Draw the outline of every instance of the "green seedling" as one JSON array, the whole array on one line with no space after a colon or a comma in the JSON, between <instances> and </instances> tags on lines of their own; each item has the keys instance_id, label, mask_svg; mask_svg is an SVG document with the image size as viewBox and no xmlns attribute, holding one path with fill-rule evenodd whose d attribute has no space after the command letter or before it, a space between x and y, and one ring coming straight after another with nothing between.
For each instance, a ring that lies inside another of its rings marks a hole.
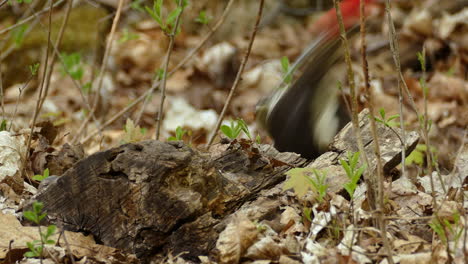
<instances>
[{"instance_id":1,"label":"green seedling","mask_svg":"<svg viewBox=\"0 0 468 264\"><path fill-rule=\"evenodd\" d=\"M326 183L326 172L322 171L312 168L294 168L285 173L289 176L283 187L284 190L290 189L292 188L298 197L302 197L306 194L308 190L312 190L315 194L319 202L323 202L327 192L329 186ZM314 176L308 176L312 174Z\"/></svg>"},{"instance_id":2,"label":"green seedling","mask_svg":"<svg viewBox=\"0 0 468 264\"><path fill-rule=\"evenodd\" d=\"M350 153L348 153L348 161L341 159L340 162L346 173L349 179L349 182L345 183L344 186L343 186L350 196L352 200L354 196L354 192L357 187L358 182L360 178L365 170L366 166L365 165L358 167L358 163L360 154L359 152L355 152L354 154Z\"/></svg>"},{"instance_id":3,"label":"green seedling","mask_svg":"<svg viewBox=\"0 0 468 264\"><path fill-rule=\"evenodd\" d=\"M281 59L281 65L284 76L283 79L285 84L290 84L292 80L293 71L291 69L290 63L288 57L284 56Z\"/></svg>"},{"instance_id":4,"label":"green seedling","mask_svg":"<svg viewBox=\"0 0 468 264\"><path fill-rule=\"evenodd\" d=\"M233 121L231 121L229 126L227 125L222 125L221 128L220 128L223 134L232 140L236 139L239 136L240 132L244 132L245 135L250 139L252 139L250 132L247 125L243 120L238 118L237 120Z\"/></svg>"},{"instance_id":5,"label":"green seedling","mask_svg":"<svg viewBox=\"0 0 468 264\"><path fill-rule=\"evenodd\" d=\"M179 141L183 140L183 136L187 133L187 130L184 130L182 127L178 126L175 131L175 136L172 136L168 138L168 141Z\"/></svg>"},{"instance_id":6,"label":"green seedling","mask_svg":"<svg viewBox=\"0 0 468 264\"><path fill-rule=\"evenodd\" d=\"M452 216L453 221L451 222L446 219L442 219L442 221L438 221L440 220L435 217L429 225L437 234L443 243L447 244L449 239L455 242L454 249L458 248L457 244L459 243L460 238L463 233L464 229L460 222L460 213L457 211L455 211Z\"/></svg>"},{"instance_id":7,"label":"green seedling","mask_svg":"<svg viewBox=\"0 0 468 264\"><path fill-rule=\"evenodd\" d=\"M0 127L0 131L6 131L7 129L7 120L3 119L1 122Z\"/></svg>"},{"instance_id":8,"label":"green seedling","mask_svg":"<svg viewBox=\"0 0 468 264\"><path fill-rule=\"evenodd\" d=\"M24 24L12 30L12 38L16 48L20 48L23 43L28 26L27 24Z\"/></svg>"},{"instance_id":9,"label":"green seedling","mask_svg":"<svg viewBox=\"0 0 468 264\"><path fill-rule=\"evenodd\" d=\"M142 4L143 0L135 0L137 1L132 1L132 4L131 2L130 7L134 10L141 12L145 12L145 9L141 6L141 2Z\"/></svg>"},{"instance_id":10,"label":"green seedling","mask_svg":"<svg viewBox=\"0 0 468 264\"><path fill-rule=\"evenodd\" d=\"M43 174L42 175L38 174L40 175L34 175L32 178L37 181L41 182L42 181L48 177L49 177L49 170L47 167L43 172Z\"/></svg>"},{"instance_id":11,"label":"green seedling","mask_svg":"<svg viewBox=\"0 0 468 264\"><path fill-rule=\"evenodd\" d=\"M35 76L36 75L40 65L39 63L37 63L30 65L29 68L32 76Z\"/></svg>"},{"instance_id":12,"label":"green seedling","mask_svg":"<svg viewBox=\"0 0 468 264\"><path fill-rule=\"evenodd\" d=\"M131 32L127 29L125 29L122 31L122 35L118 41L119 44L121 44L131 40L134 40L139 39L139 35L135 33Z\"/></svg>"},{"instance_id":13,"label":"green seedling","mask_svg":"<svg viewBox=\"0 0 468 264\"><path fill-rule=\"evenodd\" d=\"M40 225L41 220L46 216L46 213L42 213L43 203L35 201L32 206L32 211L24 211L24 217L38 226L39 233L41 239L26 243L29 251L24 254L24 256L29 258L36 257L41 257L42 259L44 246L47 244L52 245L56 242L51 238L55 233L57 229L55 225L49 225L44 233L42 231Z\"/></svg>"},{"instance_id":14,"label":"green seedling","mask_svg":"<svg viewBox=\"0 0 468 264\"><path fill-rule=\"evenodd\" d=\"M188 4L188 0L173 0L177 4L177 8L173 10L164 18L162 12L163 4L163 0L154 0L152 9L145 5L145 9L147 12L160 27L167 35L172 34L173 31L178 32L179 28L174 29L176 25L176 21L178 16L182 13L184 9Z\"/></svg>"},{"instance_id":15,"label":"green seedling","mask_svg":"<svg viewBox=\"0 0 468 264\"><path fill-rule=\"evenodd\" d=\"M201 11L198 16L195 20L195 22L205 25L209 24L212 19L212 17L207 15L206 12L207 11Z\"/></svg>"},{"instance_id":16,"label":"green seedling","mask_svg":"<svg viewBox=\"0 0 468 264\"><path fill-rule=\"evenodd\" d=\"M428 149L426 144L418 144L414 150L407 157L405 161L408 165L414 164L419 166L423 165L425 161L424 157L428 154ZM433 162L432 160L434 167L437 163L437 152L436 148L432 146L431 148L430 146L430 151L433 156Z\"/></svg>"},{"instance_id":17,"label":"green seedling","mask_svg":"<svg viewBox=\"0 0 468 264\"><path fill-rule=\"evenodd\" d=\"M390 116L387 120L386 115L386 113L384 108L382 108L379 110L380 118L376 117L375 118L376 121L383 124L384 125L389 128L398 126L398 123L397 123L392 120L399 118L400 116L401 115L397 114Z\"/></svg>"},{"instance_id":18,"label":"green seedling","mask_svg":"<svg viewBox=\"0 0 468 264\"><path fill-rule=\"evenodd\" d=\"M83 76L84 72L83 66L81 62L81 54L76 52L71 54L63 53L61 54L63 63L62 66L62 74L64 75L68 74L72 79L77 80L81 80Z\"/></svg>"}]
</instances>

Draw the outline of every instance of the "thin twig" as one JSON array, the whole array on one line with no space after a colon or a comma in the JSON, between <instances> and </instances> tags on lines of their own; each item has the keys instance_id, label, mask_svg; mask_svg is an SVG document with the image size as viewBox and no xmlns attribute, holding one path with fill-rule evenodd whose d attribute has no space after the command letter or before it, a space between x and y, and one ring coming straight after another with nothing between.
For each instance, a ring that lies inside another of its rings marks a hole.
<instances>
[{"instance_id":1,"label":"thin twig","mask_svg":"<svg viewBox=\"0 0 468 264\"><path fill-rule=\"evenodd\" d=\"M351 104L351 110L352 122L355 136L357 141L361 159L369 170L369 162L366 155L361 135L361 131L359 126L358 113L358 106L357 102L356 89L354 79L354 74L351 63L351 57L347 38L340 6L339 5L338 0L334 0L334 5L336 10L336 14L339 25L340 32L340 36L342 41L344 52L345 61L347 66L347 70L348 80L350 88ZM368 188L367 197L372 209L376 209L375 193L369 190L375 190L375 186L373 186L371 177L372 173L365 173L364 179Z\"/></svg>"},{"instance_id":2,"label":"thin twig","mask_svg":"<svg viewBox=\"0 0 468 264\"><path fill-rule=\"evenodd\" d=\"M48 69L46 76L45 89L39 106L39 110L41 109L46 98L47 97L50 85L50 82L53 70L55 65L56 54L54 51L51 56L50 63L50 67L47 67ZM73 4L73 0L67 0L69 1L66 9L64 18L59 31L55 44L56 47L59 47L63 38L64 32L68 22L71 11Z\"/></svg>"},{"instance_id":3,"label":"thin twig","mask_svg":"<svg viewBox=\"0 0 468 264\"><path fill-rule=\"evenodd\" d=\"M59 5L63 3L66 0L60 0L56 2L56 3L49 7L45 8L42 10L19 22L18 22L11 26L4 29L0 30L0 35L11 30L20 26L37 17L43 13L48 12L48 10L50 14L50 10Z\"/></svg>"},{"instance_id":4,"label":"thin twig","mask_svg":"<svg viewBox=\"0 0 468 264\"><path fill-rule=\"evenodd\" d=\"M389 38L392 55L398 76L398 90L399 106L400 122L402 142L402 153L401 157L402 173L402 177L407 179L406 171L405 167L406 149L406 141L404 120L403 103L403 90L402 85L407 86L401 71L401 65L399 57L399 46L396 31L390 10L390 1L386 0L385 4L385 8L387 17L387 21L389 29ZM413 109L417 112L417 108ZM409 91L408 93L409 97L410 95Z\"/></svg>"},{"instance_id":5,"label":"thin twig","mask_svg":"<svg viewBox=\"0 0 468 264\"><path fill-rule=\"evenodd\" d=\"M31 81L33 79L34 75L31 75L22 87L18 88L19 90L19 92L15 106L14 111L10 119L10 123L8 129L8 131L11 131L12 126L14 121L16 117L18 107L23 91L26 90L26 89Z\"/></svg>"},{"instance_id":6,"label":"thin twig","mask_svg":"<svg viewBox=\"0 0 468 264\"><path fill-rule=\"evenodd\" d=\"M182 0L179 0L177 5L182 8L181 12L177 16L174 27L169 35L169 41L168 50L167 50L164 64L163 69L163 74L161 82L161 91L160 89L161 96L161 100L158 113L156 119L157 125L156 130L156 134L155 136L156 140L159 140L162 120L164 103L166 96L167 73L169 65L170 59L173 49L175 41L175 35L177 34L177 30L179 26L180 20L181 17L185 8L183 6Z\"/></svg>"},{"instance_id":7,"label":"thin twig","mask_svg":"<svg viewBox=\"0 0 468 264\"><path fill-rule=\"evenodd\" d=\"M88 123L92 116L96 111L98 106L101 92L102 85L107 63L112 46L113 41L116 29L121 15L123 4L125 0L119 0L119 1L115 17L114 18L107 42L106 47L99 74L97 80L97 87L95 93L95 97L92 108L78 130L78 131L72 141L74 143L78 140L82 132Z\"/></svg>"},{"instance_id":8,"label":"thin twig","mask_svg":"<svg viewBox=\"0 0 468 264\"><path fill-rule=\"evenodd\" d=\"M29 158L29 153L30 153L29 149L31 145L34 129L40 109L40 104L45 85L47 69L49 57L49 51L51 44L51 38L52 16L52 5L54 1L50 0L49 17L48 21L49 19L47 42L45 58L44 68L37 99L30 127L30 134L26 146L26 153L24 161L23 159L22 170L24 174L27 166L27 162Z\"/></svg>"},{"instance_id":9,"label":"thin twig","mask_svg":"<svg viewBox=\"0 0 468 264\"><path fill-rule=\"evenodd\" d=\"M394 263L392 256L391 248L386 233L386 222L383 215L384 205L384 186L383 167L381 159L381 155L379 141L374 113L374 106L373 97L371 94L371 89L369 80L369 76L367 56L366 52L367 48L366 39L366 23L365 4L365 0L360 0L360 22L361 44L362 65L365 83L365 91L367 106L369 109L369 120L374 143L374 149L377 165L377 204L377 219L381 233L383 244L387 254L387 259L390 264Z\"/></svg>"},{"instance_id":10,"label":"thin twig","mask_svg":"<svg viewBox=\"0 0 468 264\"><path fill-rule=\"evenodd\" d=\"M259 24L262 16L264 3L264 0L260 0L259 7L255 24L254 28L251 35L249 44L246 52L242 62L240 66L233 84L231 88L223 108L218 119L214 130L212 133L208 142L208 148L211 146L216 136L227 109L229 106L235 91L238 85L247 62L257 33Z\"/></svg>"},{"instance_id":11,"label":"thin twig","mask_svg":"<svg viewBox=\"0 0 468 264\"><path fill-rule=\"evenodd\" d=\"M191 50L187 56L169 72L168 76L170 76L186 64L189 60L193 58L196 53L201 49L224 22L235 0L230 0L227 5L222 15L218 21L213 28L213 32L211 30L199 44L198 46ZM110 118L99 127L92 132L81 141L82 144L86 143L89 140L94 136L102 131L103 129L111 124L124 114L130 110L143 100L149 95L153 93L160 83L161 82L154 82L151 88L143 94L141 95L126 107L116 114Z\"/></svg>"},{"instance_id":12,"label":"thin twig","mask_svg":"<svg viewBox=\"0 0 468 264\"><path fill-rule=\"evenodd\" d=\"M5 121L5 109L4 94L3 83L2 72L2 68L1 66L2 64L0 59L0 91L1 107L2 123L4 119ZM2 49L0 49L0 58L2 54Z\"/></svg>"}]
</instances>

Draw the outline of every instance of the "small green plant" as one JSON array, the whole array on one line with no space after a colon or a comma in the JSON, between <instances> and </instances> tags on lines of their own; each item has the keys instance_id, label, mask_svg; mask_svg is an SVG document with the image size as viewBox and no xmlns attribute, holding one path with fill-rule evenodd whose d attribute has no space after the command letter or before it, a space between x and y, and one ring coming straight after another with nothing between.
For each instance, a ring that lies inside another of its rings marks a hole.
<instances>
[{"instance_id":1,"label":"small green plant","mask_svg":"<svg viewBox=\"0 0 468 264\"><path fill-rule=\"evenodd\" d=\"M145 0L134 0L136 1L132 1L132 4L131 2L130 7L134 10L141 12L145 12L145 10L141 5L141 3Z\"/></svg>"},{"instance_id":2,"label":"small green plant","mask_svg":"<svg viewBox=\"0 0 468 264\"><path fill-rule=\"evenodd\" d=\"M284 190L290 189L292 188L297 196L300 197L304 196L308 190L312 190L315 194L319 202L323 202L328 190L328 186L326 183L326 172L312 168L294 168L285 173L289 176L283 187Z\"/></svg>"},{"instance_id":3,"label":"small green plant","mask_svg":"<svg viewBox=\"0 0 468 264\"><path fill-rule=\"evenodd\" d=\"M257 134L256 139L257 140L255 140L257 144L261 144L261 138L259 134Z\"/></svg>"},{"instance_id":4,"label":"small green plant","mask_svg":"<svg viewBox=\"0 0 468 264\"><path fill-rule=\"evenodd\" d=\"M32 76L35 76L36 75L40 65L39 63L37 63L30 65L29 68Z\"/></svg>"},{"instance_id":5,"label":"small green plant","mask_svg":"<svg viewBox=\"0 0 468 264\"><path fill-rule=\"evenodd\" d=\"M164 69L159 68L159 69L156 70L154 74L154 79L158 80L162 80L164 75L165 74Z\"/></svg>"},{"instance_id":6,"label":"small green plant","mask_svg":"<svg viewBox=\"0 0 468 264\"><path fill-rule=\"evenodd\" d=\"M381 123L387 127L389 127L389 128L398 126L398 123L391 120L393 120L399 118L400 115L398 114L393 115L387 118L386 117L386 113L384 108L380 108L379 113L381 118L375 117L375 120L380 123Z\"/></svg>"},{"instance_id":7,"label":"small green plant","mask_svg":"<svg viewBox=\"0 0 468 264\"><path fill-rule=\"evenodd\" d=\"M179 141L183 140L183 136L187 133L187 130L184 130L182 127L178 126L175 131L175 136L172 136L168 138L168 141Z\"/></svg>"},{"instance_id":8,"label":"small green plant","mask_svg":"<svg viewBox=\"0 0 468 264\"><path fill-rule=\"evenodd\" d=\"M32 0L14 0L19 4L24 3L28 4L32 2ZM12 4L11 0L10 2L9 0L9 4Z\"/></svg>"},{"instance_id":9,"label":"small green plant","mask_svg":"<svg viewBox=\"0 0 468 264\"><path fill-rule=\"evenodd\" d=\"M135 33L131 32L130 32L127 28L122 31L122 35L118 41L119 44L121 44L131 40L134 40L139 39L139 35Z\"/></svg>"},{"instance_id":10,"label":"small green plant","mask_svg":"<svg viewBox=\"0 0 468 264\"><path fill-rule=\"evenodd\" d=\"M165 33L169 35L173 31L176 24L176 20L177 18L188 4L188 0L173 0L177 4L177 8L173 10L168 14L165 19L162 14L163 0L154 0L152 9L145 5L145 9L150 16L154 19ZM174 31L178 32L179 28Z\"/></svg>"},{"instance_id":11,"label":"small green plant","mask_svg":"<svg viewBox=\"0 0 468 264\"><path fill-rule=\"evenodd\" d=\"M407 165L411 165L414 164L419 166L423 165L425 161L424 156L428 153L428 149L426 144L418 144L414 150L407 157L405 161ZM430 150L434 158L433 162L432 160L434 166L436 165L437 161L437 152L436 148L432 146L431 148L430 146Z\"/></svg>"},{"instance_id":12,"label":"small green plant","mask_svg":"<svg viewBox=\"0 0 468 264\"><path fill-rule=\"evenodd\" d=\"M28 28L28 24L24 24L16 28L12 31L12 38L16 48L18 48L22 46L24 40L25 34Z\"/></svg>"},{"instance_id":13,"label":"small green plant","mask_svg":"<svg viewBox=\"0 0 468 264\"><path fill-rule=\"evenodd\" d=\"M441 240L443 244L447 244L448 239L452 239L455 243L454 249L458 248L457 245L462 234L464 229L460 222L460 213L457 211L455 211L452 216L453 221L451 223L448 219L444 219L443 218L441 222L438 218L434 218L430 224L429 222L429 226L435 231Z\"/></svg>"},{"instance_id":14,"label":"small green plant","mask_svg":"<svg viewBox=\"0 0 468 264\"><path fill-rule=\"evenodd\" d=\"M223 134L232 140L236 139L239 136L240 132L244 132L245 135L250 139L252 139L250 132L247 125L243 120L238 118L235 121L231 121L229 126L227 125L222 125L221 128L220 128Z\"/></svg>"},{"instance_id":15,"label":"small green plant","mask_svg":"<svg viewBox=\"0 0 468 264\"><path fill-rule=\"evenodd\" d=\"M291 67L290 64L288 57L284 56L281 59L281 65L284 76L284 81L286 84L290 84L292 80L293 71L289 68Z\"/></svg>"},{"instance_id":16,"label":"small green plant","mask_svg":"<svg viewBox=\"0 0 468 264\"><path fill-rule=\"evenodd\" d=\"M41 220L46 216L46 213L42 213L43 203L35 201L32 206L32 211L24 211L24 217L28 220L38 225L39 232L41 240L35 240L31 242L27 242L27 246L30 250L23 255L28 258L37 257L42 257L43 253L44 246L47 244L53 245L56 242L50 238L54 235L57 226L53 225L49 225L44 233L42 231L40 225Z\"/></svg>"},{"instance_id":17,"label":"small green plant","mask_svg":"<svg viewBox=\"0 0 468 264\"><path fill-rule=\"evenodd\" d=\"M0 131L6 131L7 129L7 120L3 119L1 122L0 127Z\"/></svg>"},{"instance_id":18,"label":"small green plant","mask_svg":"<svg viewBox=\"0 0 468 264\"><path fill-rule=\"evenodd\" d=\"M207 15L206 12L207 11L201 11L198 16L195 20L195 22L205 25L209 24L212 19L212 17Z\"/></svg>"},{"instance_id":19,"label":"small green plant","mask_svg":"<svg viewBox=\"0 0 468 264\"><path fill-rule=\"evenodd\" d=\"M77 80L81 80L83 76L84 72L83 67L81 61L81 54L76 52L71 54L61 53L63 62L62 67L62 74L64 75L69 74L72 79Z\"/></svg>"},{"instance_id":20,"label":"small green plant","mask_svg":"<svg viewBox=\"0 0 468 264\"><path fill-rule=\"evenodd\" d=\"M32 178L35 180L40 182L41 181L47 178L48 176L49 178L49 170L47 167L43 172L43 174L42 175L38 174L40 175L34 175Z\"/></svg>"},{"instance_id":21,"label":"small green plant","mask_svg":"<svg viewBox=\"0 0 468 264\"><path fill-rule=\"evenodd\" d=\"M349 179L349 182L345 183L344 186L343 186L350 196L352 200L354 196L354 192L357 187L358 182L360 178L365 170L366 166L365 165L361 166L358 169L358 164L360 153L358 152L354 152L356 153L348 153L348 161L344 160L345 159L340 159L340 163L344 169Z\"/></svg>"}]
</instances>

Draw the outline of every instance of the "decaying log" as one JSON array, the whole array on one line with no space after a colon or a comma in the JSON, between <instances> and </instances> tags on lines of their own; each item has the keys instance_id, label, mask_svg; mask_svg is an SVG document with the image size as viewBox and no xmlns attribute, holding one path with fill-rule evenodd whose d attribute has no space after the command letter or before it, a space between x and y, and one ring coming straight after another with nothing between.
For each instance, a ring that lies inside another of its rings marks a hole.
<instances>
[{"instance_id":1,"label":"decaying log","mask_svg":"<svg viewBox=\"0 0 468 264\"><path fill-rule=\"evenodd\" d=\"M285 194L280 187L285 178L284 173L292 167L304 167L308 161L293 153L279 153L271 146L254 144L243 139L226 144L219 144L215 150L207 153L194 150L179 142L146 141L122 146L94 154L78 162L61 176L40 191L34 199L44 203L44 208L52 222L61 223L67 230L91 232L97 240L109 246L116 247L135 254L145 262L163 256L169 252L174 255L185 252L184 258L195 260L201 255L213 255L217 239L238 209L248 211L252 220L272 220L281 213L280 200L285 198ZM349 128L345 128L337 137L333 146L334 152L328 152L315 161L313 165L320 168L338 168L338 159L347 151L356 151ZM381 126L379 134L382 138L382 150L386 170L395 166L395 161L400 154L398 148L399 144L396 134ZM418 137L414 132L407 136L408 153L416 145ZM364 140L367 147L371 150L371 138L366 136L367 119L363 119ZM334 181L333 170L328 172L330 181ZM331 191L339 191L340 186L336 184Z\"/></svg>"}]
</instances>

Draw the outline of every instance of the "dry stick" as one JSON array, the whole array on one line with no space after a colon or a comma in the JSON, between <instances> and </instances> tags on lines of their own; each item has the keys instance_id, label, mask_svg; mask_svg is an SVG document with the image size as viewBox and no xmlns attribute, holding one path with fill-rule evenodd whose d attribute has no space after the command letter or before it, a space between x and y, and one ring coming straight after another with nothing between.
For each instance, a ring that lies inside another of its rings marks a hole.
<instances>
[{"instance_id":1,"label":"dry stick","mask_svg":"<svg viewBox=\"0 0 468 264\"><path fill-rule=\"evenodd\" d=\"M228 14L234 1L235 0L230 0L227 5L221 17L217 22L214 27L209 27L210 31L195 48L194 48L175 66L173 70L168 73L169 77L180 68L186 64L201 48L211 37L216 31L219 27L224 21ZM160 84L160 80L155 80L152 84L151 89L144 94L146 95L153 94L156 89ZM148 100L145 100L141 110L136 119L136 124L138 124L142 116ZM137 100L139 101L139 97Z\"/></svg>"},{"instance_id":2,"label":"dry stick","mask_svg":"<svg viewBox=\"0 0 468 264\"><path fill-rule=\"evenodd\" d=\"M356 89L354 79L354 74L351 63L351 59L349 47L344 26L343 19L340 7L338 3L338 0L334 0L334 4L336 11L337 18L339 23L340 35L342 42L345 55L345 60L347 67L347 72L350 89L351 100L352 118L352 122L356 139L358 144L358 148L360 152L361 161L366 165L369 170L369 163L365 152L364 147L361 136L361 131L359 126L358 113L357 114L358 109L356 93ZM367 177L364 177L368 189L367 196L370 205L375 209L376 207L375 195L371 190L375 190L375 188L372 184L372 180L369 173Z\"/></svg>"},{"instance_id":3,"label":"dry stick","mask_svg":"<svg viewBox=\"0 0 468 264\"><path fill-rule=\"evenodd\" d=\"M183 8L176 18L175 25L172 31L169 35L169 41L168 50L167 50L164 64L163 69L163 73L161 87L161 100L160 104L159 111L156 118L157 125L156 129L156 133L155 137L158 141L160 136L160 131L162 120L164 103L166 95L167 73L169 65L170 58L174 46L175 38L176 33L177 35L177 30L179 26L180 20L181 17L185 8L183 6L182 0L179 0L177 6Z\"/></svg>"},{"instance_id":4,"label":"dry stick","mask_svg":"<svg viewBox=\"0 0 468 264\"><path fill-rule=\"evenodd\" d=\"M8 129L8 131L11 131L12 125L14 120L15 120L19 103L21 99L23 91L25 91L28 87L29 83L30 83L34 76L35 75L31 75L25 83L21 88L17 88L19 89L19 93L17 98L14 110L12 115L10 119L10 123Z\"/></svg>"},{"instance_id":5,"label":"dry stick","mask_svg":"<svg viewBox=\"0 0 468 264\"><path fill-rule=\"evenodd\" d=\"M37 17L43 13L44 13L49 11L63 2L66 0L60 0L53 4L53 5L40 11L21 21L13 25L2 30L0 30L0 35L13 29L20 26Z\"/></svg>"},{"instance_id":6,"label":"dry stick","mask_svg":"<svg viewBox=\"0 0 468 264\"><path fill-rule=\"evenodd\" d=\"M0 95L1 103L2 119L2 123L4 119L5 121L5 111L4 92L3 85L2 72L2 68L1 66L2 64L0 59ZM2 54L2 49L0 49L0 58Z\"/></svg>"},{"instance_id":7,"label":"dry stick","mask_svg":"<svg viewBox=\"0 0 468 264\"><path fill-rule=\"evenodd\" d=\"M23 173L25 173L28 157L29 159L29 149L31 145L32 137L34 129L36 123L40 108L40 103L41 99L44 89L46 79L47 68L49 57L49 51L51 43L51 38L52 16L52 5L53 1L50 0L49 17L47 44L45 58L44 68L39 90L38 93L38 97L36 102L36 106L34 110L33 117L30 127L30 134L26 146L26 153L25 157L23 161L22 168ZM26 178L30 180L29 177Z\"/></svg>"},{"instance_id":8,"label":"dry stick","mask_svg":"<svg viewBox=\"0 0 468 264\"><path fill-rule=\"evenodd\" d=\"M258 28L262 15L264 3L264 0L260 0L259 8L254 28L252 32L249 44L245 55L238 71L235 79L225 103L223 108L218 119L214 130L212 133L208 142L208 148L211 146L215 138L220 127L226 111L230 104L231 100L240 80L246 64L248 60Z\"/></svg>"},{"instance_id":9,"label":"dry stick","mask_svg":"<svg viewBox=\"0 0 468 264\"><path fill-rule=\"evenodd\" d=\"M34 11L34 8L42 1L37 1L33 2L19 19L23 19L25 17L29 16L32 11ZM14 45L10 45L4 52L3 50L3 54L0 54L0 61L4 59L10 55L16 48L16 46ZM28 26L23 35L23 37L29 34L37 23L40 21L40 16L36 16L35 20L32 24ZM1 49L5 48L4 47L7 43L7 39L12 37L12 32L10 32L10 34L7 38L3 39L4 43L3 42L0 48ZM12 25L16 27L17 24Z\"/></svg>"},{"instance_id":10,"label":"dry stick","mask_svg":"<svg viewBox=\"0 0 468 264\"><path fill-rule=\"evenodd\" d=\"M362 65L365 82L365 93L368 109L369 107L369 118L374 144L374 149L377 165L377 180L378 192L376 208L377 208L377 219L381 233L383 244L387 254L387 259L390 264L394 263L392 256L391 248L386 233L386 222L383 215L384 203L384 191L383 182L384 184L383 169L379 141L374 114L374 106L373 97L371 94L371 89L369 79L368 63L366 54L367 46L365 36L366 38L366 25L365 4L365 0L360 0L360 22L361 44Z\"/></svg>"},{"instance_id":11,"label":"dry stick","mask_svg":"<svg viewBox=\"0 0 468 264\"><path fill-rule=\"evenodd\" d=\"M82 90L81 84L78 83L76 79L70 78L72 82L79 92L82 99L83 100L85 109L89 112L90 112L91 108L88 101L85 97ZM64 60L60 54L57 44L51 43L53 51L55 56L57 56L62 64L62 65L66 65L65 64ZM27 85L32 78L32 75L30 78L23 87L23 89L20 89L20 94L21 96L21 91L25 89ZM64 68L65 72L70 76L71 75L69 71L65 66ZM95 115L92 115L93 121L97 122ZM40 24L44 29L44 26L39 20ZM16 107L15 109L15 115L16 113ZM44 30L47 32L46 28ZM50 81L50 76L49 78L49 83ZM13 116L12 121L14 118ZM71 4L70 7L72 6Z\"/></svg>"},{"instance_id":12,"label":"dry stick","mask_svg":"<svg viewBox=\"0 0 468 264\"><path fill-rule=\"evenodd\" d=\"M191 50L187 56L177 65L173 69L173 70L169 72L168 77L178 70L188 62L206 43L216 31L224 22L235 0L230 0L227 5L221 17L218 21L213 28L213 32L211 30L199 44L198 46ZM117 120L117 119L130 110L149 95L153 93L158 86L160 82L154 82L151 88L143 94L141 95L130 104L110 118L108 120L82 140L81 143L84 144L103 129Z\"/></svg>"},{"instance_id":13,"label":"dry stick","mask_svg":"<svg viewBox=\"0 0 468 264\"><path fill-rule=\"evenodd\" d=\"M48 70L46 75L45 90L41 100L39 107L39 111L40 111L46 98L47 97L50 85L51 76L53 71L56 57L56 53L54 52L53 51L50 61L50 67L46 67L48 68ZM69 1L66 9L64 18L57 37L56 42L54 45L55 47L59 47L63 38L63 35L68 22L69 16L72 8L73 0L67 0Z\"/></svg>"},{"instance_id":14,"label":"dry stick","mask_svg":"<svg viewBox=\"0 0 468 264\"><path fill-rule=\"evenodd\" d=\"M99 74L97 80L97 87L95 97L91 111L88 114L86 118L83 122L75 136L72 140L73 144L77 142L82 132L97 109L99 102L102 84L106 68L107 63L112 46L112 44L117 26L121 15L122 9L123 4L124 0L120 0L117 9L116 14L114 18L109 36L104 55Z\"/></svg>"},{"instance_id":15,"label":"dry stick","mask_svg":"<svg viewBox=\"0 0 468 264\"><path fill-rule=\"evenodd\" d=\"M351 102L351 109L353 129L358 145L361 161L363 161L367 169L369 169L369 162L367 158L361 136L358 117L356 90L354 79L354 74L351 63L351 58L349 49L349 45L347 39L341 11L338 0L334 0L334 5L336 12L337 19L339 24L340 36L342 41L347 69L348 80L350 88ZM371 177L371 173L366 173L364 179L366 183L368 192L366 194L370 205L372 209L376 209L375 193L374 192L375 188L372 181ZM353 241L356 234L353 230L351 242ZM353 223L355 218L353 213Z\"/></svg>"}]
</instances>

